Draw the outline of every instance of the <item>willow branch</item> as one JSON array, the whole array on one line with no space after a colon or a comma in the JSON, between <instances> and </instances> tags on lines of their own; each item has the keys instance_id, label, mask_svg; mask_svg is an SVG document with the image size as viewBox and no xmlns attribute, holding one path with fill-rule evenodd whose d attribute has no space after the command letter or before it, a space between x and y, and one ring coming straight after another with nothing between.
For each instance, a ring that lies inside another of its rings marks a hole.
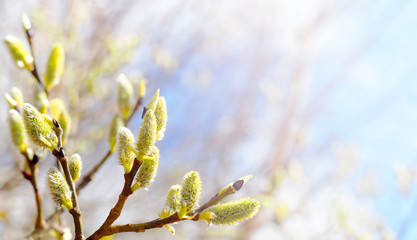
<instances>
[{"instance_id":1,"label":"willow branch","mask_svg":"<svg viewBox=\"0 0 417 240\"><path fill-rule=\"evenodd\" d=\"M37 155L35 154L31 160L29 156L25 150L22 154L25 158L28 166L29 166L30 173L28 175L28 173L24 171L23 174L26 179L30 182L34 192L34 194L37 210L37 215L35 223L35 228L34 232L44 229L44 225L45 223L43 219L42 210L41 199L38 188L36 175L37 173L38 160L39 160Z\"/></svg>"},{"instance_id":2,"label":"willow branch","mask_svg":"<svg viewBox=\"0 0 417 240\"><path fill-rule=\"evenodd\" d=\"M246 180L242 178L227 186L217 193L207 202L197 209L187 214L185 218L179 218L178 214L175 213L165 218L158 218L151 221L142 223L134 224L114 225L108 224L108 226L102 225L99 230L94 233L94 234L87 238L87 240L97 240L102 237L112 235L117 233L126 232L143 232L149 229L157 228L161 228L165 225L186 220L199 221L199 214L208 208L217 204L226 197L240 190L244 185Z\"/></svg>"},{"instance_id":3,"label":"willow branch","mask_svg":"<svg viewBox=\"0 0 417 240\"><path fill-rule=\"evenodd\" d=\"M33 36L32 29L27 29L26 31L25 29L26 38L29 44L32 57L33 57L33 68L31 71L31 73L33 76L44 90L47 95L48 95L48 92L39 75L37 70L36 59L34 51L33 42Z\"/></svg>"},{"instance_id":4,"label":"willow branch","mask_svg":"<svg viewBox=\"0 0 417 240\"><path fill-rule=\"evenodd\" d=\"M142 161L140 161L135 158L132 168L130 172L126 174L124 174L124 177L125 181L123 189L116 204L115 205L110 211L105 221L98 230L91 235L88 239L100 239L104 232L110 227L113 222L117 220L121 213L125 203L127 199L133 192L131 189L131 186L137 172L142 163Z\"/></svg>"},{"instance_id":5,"label":"willow branch","mask_svg":"<svg viewBox=\"0 0 417 240\"><path fill-rule=\"evenodd\" d=\"M66 156L65 152L62 146L62 135L63 131L58 122L53 118L53 122L55 126L54 130L58 138L58 143L56 148L52 152L54 156L58 159L61 166L63 170L66 181L67 182L72 193L71 196L73 207L69 212L73 217L75 229L75 240L84 240L81 218L81 212L78 205L78 201L74 183L71 176L68 164L68 160Z\"/></svg>"}]
</instances>

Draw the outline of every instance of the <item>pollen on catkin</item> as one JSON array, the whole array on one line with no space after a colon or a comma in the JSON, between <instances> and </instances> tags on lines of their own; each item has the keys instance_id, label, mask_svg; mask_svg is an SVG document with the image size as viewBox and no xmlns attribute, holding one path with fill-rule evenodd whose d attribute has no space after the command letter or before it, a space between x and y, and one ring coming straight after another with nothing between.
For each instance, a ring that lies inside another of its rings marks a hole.
<instances>
[{"instance_id":1,"label":"pollen on catkin","mask_svg":"<svg viewBox=\"0 0 417 240\"><path fill-rule=\"evenodd\" d=\"M155 111L155 115L157 123L157 138L158 140L162 140L164 136L164 133L165 131L168 118L167 111L167 107L165 99L161 96L162 97L159 97Z\"/></svg>"},{"instance_id":2,"label":"pollen on catkin","mask_svg":"<svg viewBox=\"0 0 417 240\"><path fill-rule=\"evenodd\" d=\"M132 106L133 94L133 87L131 83L124 74L120 74L117 79L118 85L118 102L119 110L124 120L128 118L131 111Z\"/></svg>"},{"instance_id":3,"label":"pollen on catkin","mask_svg":"<svg viewBox=\"0 0 417 240\"><path fill-rule=\"evenodd\" d=\"M132 149L134 145L134 137L132 133L128 128L124 127L120 127L117 133L116 142L116 146L118 157L119 163L124 167L124 171L125 173L129 173L132 167L135 156L134 152L130 149Z\"/></svg>"},{"instance_id":4,"label":"pollen on catkin","mask_svg":"<svg viewBox=\"0 0 417 240\"><path fill-rule=\"evenodd\" d=\"M79 178L81 175L82 167L82 163L81 158L79 154L75 154L70 157L68 165L69 167L71 177L74 182L79 179Z\"/></svg>"},{"instance_id":5,"label":"pollen on catkin","mask_svg":"<svg viewBox=\"0 0 417 240\"><path fill-rule=\"evenodd\" d=\"M50 168L48 172L47 181L48 179L48 184L51 196L57 206L63 206L69 210L71 210L73 207L71 199L71 192L67 183L64 177L61 172L54 168Z\"/></svg>"},{"instance_id":6,"label":"pollen on catkin","mask_svg":"<svg viewBox=\"0 0 417 240\"><path fill-rule=\"evenodd\" d=\"M64 70L65 60L65 52L63 47L61 43L56 43L52 49L50 53L50 54L47 65L46 72L44 76L45 80L45 88L48 90L52 87L58 84L62 75Z\"/></svg>"},{"instance_id":7,"label":"pollen on catkin","mask_svg":"<svg viewBox=\"0 0 417 240\"><path fill-rule=\"evenodd\" d=\"M185 205L187 212L191 211L197 204L201 193L201 181L200 176L198 172L193 171L188 173L184 176L184 180L182 186L182 190L181 195L182 201Z\"/></svg>"},{"instance_id":8,"label":"pollen on catkin","mask_svg":"<svg viewBox=\"0 0 417 240\"><path fill-rule=\"evenodd\" d=\"M32 143L40 147L46 148L52 151L52 150L56 148L58 141L58 139L53 129L54 125L53 126L52 118L46 115L42 114L33 106L27 103L23 104L22 116L24 121L24 125L28 136Z\"/></svg>"},{"instance_id":9,"label":"pollen on catkin","mask_svg":"<svg viewBox=\"0 0 417 240\"><path fill-rule=\"evenodd\" d=\"M18 39L10 35L7 35L4 40L7 46L12 57L16 63L19 68L25 68L31 71L32 71L33 67L33 64L34 60L29 51L27 47Z\"/></svg>"},{"instance_id":10,"label":"pollen on catkin","mask_svg":"<svg viewBox=\"0 0 417 240\"><path fill-rule=\"evenodd\" d=\"M109 140L110 147L110 151L112 152L115 150L116 140L116 136L119 128L122 127L123 127L123 121L119 115L117 113L113 118L110 127L108 140Z\"/></svg>"},{"instance_id":11,"label":"pollen on catkin","mask_svg":"<svg viewBox=\"0 0 417 240\"><path fill-rule=\"evenodd\" d=\"M141 155L137 157L143 156L146 156L150 154L151 154L152 148L156 140L157 131L157 127L156 118L153 110L149 110L146 112L140 127L138 140L137 145L137 150L139 155Z\"/></svg>"},{"instance_id":12,"label":"pollen on catkin","mask_svg":"<svg viewBox=\"0 0 417 240\"><path fill-rule=\"evenodd\" d=\"M172 185L167 195L167 197L165 205L169 210L171 212L176 212L180 210L181 202L182 199L181 198L182 186L180 185Z\"/></svg>"},{"instance_id":13,"label":"pollen on catkin","mask_svg":"<svg viewBox=\"0 0 417 240\"><path fill-rule=\"evenodd\" d=\"M248 198L238 200L216 205L204 211L200 214L203 218L199 218L213 224L220 225L228 224L229 225L236 224L251 218L259 211L260 205L258 201ZM204 216L210 216L209 218L204 218ZM206 213L211 213L211 216L208 214Z\"/></svg>"},{"instance_id":14,"label":"pollen on catkin","mask_svg":"<svg viewBox=\"0 0 417 240\"><path fill-rule=\"evenodd\" d=\"M152 150L152 151L149 158L144 158L143 162L138 171L136 178L137 182L135 184L132 188L133 191L142 188L150 186L152 182L153 182L156 175L159 163L159 151L157 147L153 145Z\"/></svg>"},{"instance_id":15,"label":"pollen on catkin","mask_svg":"<svg viewBox=\"0 0 417 240\"><path fill-rule=\"evenodd\" d=\"M11 109L9 110L8 119L13 143L17 146L19 147L20 151L24 151L27 147L28 145L25 133L24 132L23 120L20 114L15 109Z\"/></svg>"}]
</instances>

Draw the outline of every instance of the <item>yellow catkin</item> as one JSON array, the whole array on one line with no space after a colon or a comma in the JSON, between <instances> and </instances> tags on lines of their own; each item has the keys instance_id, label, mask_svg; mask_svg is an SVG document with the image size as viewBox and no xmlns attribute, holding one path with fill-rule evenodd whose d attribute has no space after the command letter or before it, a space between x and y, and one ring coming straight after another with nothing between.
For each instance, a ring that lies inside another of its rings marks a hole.
<instances>
[{"instance_id":1,"label":"yellow catkin","mask_svg":"<svg viewBox=\"0 0 417 240\"><path fill-rule=\"evenodd\" d=\"M134 145L134 137L132 133L128 128L124 127L120 127L117 133L117 135L116 140L117 138L116 146L118 157L119 163L124 167L124 171L125 173L129 173L132 167L133 161L135 157L135 155L132 149Z\"/></svg>"},{"instance_id":2,"label":"yellow catkin","mask_svg":"<svg viewBox=\"0 0 417 240\"><path fill-rule=\"evenodd\" d=\"M112 153L115 149L116 141L116 136L118 131L120 127L123 127L123 121L119 115L117 113L113 118L112 122L110 126L108 139L109 141L110 146L110 150Z\"/></svg>"},{"instance_id":3,"label":"yellow catkin","mask_svg":"<svg viewBox=\"0 0 417 240\"><path fill-rule=\"evenodd\" d=\"M82 167L82 163L81 158L79 154L75 154L71 156L68 165L69 163L69 168L72 180L75 182L77 180L78 180L81 175Z\"/></svg>"},{"instance_id":4,"label":"yellow catkin","mask_svg":"<svg viewBox=\"0 0 417 240\"><path fill-rule=\"evenodd\" d=\"M181 203L182 197L181 199L182 186L180 185L172 185L167 195L167 197L165 205L169 210L169 212L176 212L180 210Z\"/></svg>"},{"instance_id":5,"label":"yellow catkin","mask_svg":"<svg viewBox=\"0 0 417 240\"><path fill-rule=\"evenodd\" d=\"M117 79L118 85L118 102L119 110L123 118L123 119L127 119L131 113L133 97L133 87L131 83L124 74L120 74Z\"/></svg>"},{"instance_id":6,"label":"yellow catkin","mask_svg":"<svg viewBox=\"0 0 417 240\"><path fill-rule=\"evenodd\" d=\"M21 108L23 107L24 101L23 95L20 89L16 87L13 87L12 90L12 96L13 98L16 102L18 107Z\"/></svg>"},{"instance_id":7,"label":"yellow catkin","mask_svg":"<svg viewBox=\"0 0 417 240\"><path fill-rule=\"evenodd\" d=\"M54 125L52 121L52 118L46 115L42 114L33 106L27 103L23 104L22 116L24 121L24 125L28 136L32 143L40 147L48 148L51 151L57 147L58 139L53 129Z\"/></svg>"},{"instance_id":8,"label":"yellow catkin","mask_svg":"<svg viewBox=\"0 0 417 240\"><path fill-rule=\"evenodd\" d=\"M63 140L65 144L65 142L70 132L71 126L71 119L64 102L61 98L55 98L50 101L50 104L52 115L59 123L64 132L63 133Z\"/></svg>"},{"instance_id":9,"label":"yellow catkin","mask_svg":"<svg viewBox=\"0 0 417 240\"><path fill-rule=\"evenodd\" d=\"M251 218L259 211L260 205L258 201L249 198L246 198L235 201L232 201L227 203L219 204L207 209L201 213L201 220L205 220L210 223L218 225L223 225L227 224L229 225L236 224L243 221ZM208 219L203 217L208 216ZM210 213L212 214L205 214Z\"/></svg>"},{"instance_id":10,"label":"yellow catkin","mask_svg":"<svg viewBox=\"0 0 417 240\"><path fill-rule=\"evenodd\" d=\"M12 109L9 110L8 119L13 142L15 145L19 147L20 151L24 151L27 147L28 145L25 133L24 134L24 129L23 120L20 114L16 110Z\"/></svg>"},{"instance_id":11,"label":"yellow catkin","mask_svg":"<svg viewBox=\"0 0 417 240\"><path fill-rule=\"evenodd\" d=\"M138 171L136 178L137 181L135 185L132 189L133 190L150 186L152 182L153 182L156 175L159 163L159 151L157 147L153 146L152 151L150 155L150 158L144 158L143 162Z\"/></svg>"},{"instance_id":12,"label":"yellow catkin","mask_svg":"<svg viewBox=\"0 0 417 240\"><path fill-rule=\"evenodd\" d=\"M30 53L28 49L23 43L23 42L16 38L10 35L7 35L4 40L7 46L12 57L16 63L19 68L25 68L31 71L33 70L33 62L34 60Z\"/></svg>"},{"instance_id":13,"label":"yellow catkin","mask_svg":"<svg viewBox=\"0 0 417 240\"><path fill-rule=\"evenodd\" d=\"M67 183L64 177L61 172L54 168L50 168L48 172L47 181L48 179L48 184L51 196L57 206L63 206L69 210L71 210L73 207L71 199L71 192Z\"/></svg>"},{"instance_id":14,"label":"yellow catkin","mask_svg":"<svg viewBox=\"0 0 417 240\"><path fill-rule=\"evenodd\" d=\"M164 136L164 133L165 131L168 118L167 111L167 107L165 99L161 96L162 97L159 97L155 111L155 115L157 122L157 138L158 140L162 140Z\"/></svg>"},{"instance_id":15,"label":"yellow catkin","mask_svg":"<svg viewBox=\"0 0 417 240\"><path fill-rule=\"evenodd\" d=\"M137 147L138 154L141 156L146 156L150 154L153 146L156 140L157 132L157 127L156 118L154 113L152 110L148 110L145 114L142 123L140 127L138 140Z\"/></svg>"},{"instance_id":16,"label":"yellow catkin","mask_svg":"<svg viewBox=\"0 0 417 240\"><path fill-rule=\"evenodd\" d=\"M45 80L45 86L47 90L56 85L59 84L61 76L62 76L64 70L65 60L65 52L63 47L61 43L56 43L53 47L50 53L45 74L44 76Z\"/></svg>"},{"instance_id":17,"label":"yellow catkin","mask_svg":"<svg viewBox=\"0 0 417 240\"><path fill-rule=\"evenodd\" d=\"M184 176L184 180L182 185L182 189L181 196L182 200L185 205L187 212L191 211L198 203L199 198L201 193L201 181L200 176L198 172L193 171L188 173Z\"/></svg>"}]
</instances>

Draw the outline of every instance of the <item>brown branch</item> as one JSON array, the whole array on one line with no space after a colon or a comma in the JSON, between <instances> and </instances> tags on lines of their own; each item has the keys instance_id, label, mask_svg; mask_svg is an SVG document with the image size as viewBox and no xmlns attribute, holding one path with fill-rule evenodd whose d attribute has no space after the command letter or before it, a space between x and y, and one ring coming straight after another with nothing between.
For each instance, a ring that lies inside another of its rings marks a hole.
<instances>
[{"instance_id":1,"label":"brown branch","mask_svg":"<svg viewBox=\"0 0 417 240\"><path fill-rule=\"evenodd\" d=\"M240 190L245 183L245 179L242 178L227 186L217 193L207 202L197 209L187 214L185 218L180 219L177 212L165 218L158 218L148 222L136 224L111 225L117 218L120 214L122 208L116 208L117 204L110 212L111 214L114 210L114 214L118 214L116 218L111 222L106 220L107 224L103 224L96 232L85 240L97 240L104 236L107 236L123 232L143 232L146 230L156 228L160 228L165 225L181 221L187 220L198 221L200 213L208 208L217 204L223 199L228 196ZM120 196L119 199L120 202Z\"/></svg>"},{"instance_id":2,"label":"brown branch","mask_svg":"<svg viewBox=\"0 0 417 240\"><path fill-rule=\"evenodd\" d=\"M69 212L73 217L75 229L75 240L80 240L84 239L81 218L81 213L79 209L77 195L75 189L75 185L72 179L69 168L68 163L68 161L63 148L59 146L57 148L52 151L53 155L58 158L59 161L63 170L65 178L69 186L72 193L71 197L73 205L73 210L72 208Z\"/></svg>"},{"instance_id":3,"label":"brown branch","mask_svg":"<svg viewBox=\"0 0 417 240\"><path fill-rule=\"evenodd\" d=\"M30 159L28 153L25 151L21 151L22 155L25 157L27 164L29 167L30 173L22 172L25 178L31 183L34 193L37 210L37 217L36 217L34 233L35 233L45 228L44 227L45 223L43 219L42 210L41 199L38 188L36 174L37 174L38 160L39 160L37 155L35 154L32 159Z\"/></svg>"},{"instance_id":4,"label":"brown branch","mask_svg":"<svg viewBox=\"0 0 417 240\"><path fill-rule=\"evenodd\" d=\"M142 163L142 161L140 161L135 158L132 168L130 172L126 174L124 174L125 183L122 191L117 202L114 207L110 210L109 214L105 221L98 230L91 235L88 239L100 239L103 235L103 234L120 215L127 199L133 192L131 189L131 186L137 172Z\"/></svg>"},{"instance_id":5,"label":"brown branch","mask_svg":"<svg viewBox=\"0 0 417 240\"><path fill-rule=\"evenodd\" d=\"M34 53L33 40L33 36L32 29L27 29L29 30L25 30L26 37L30 47L31 53L33 60L33 66L31 70L31 73L33 76L44 90L47 96L48 96L48 92L38 73L37 68L36 62L36 58Z\"/></svg>"}]
</instances>

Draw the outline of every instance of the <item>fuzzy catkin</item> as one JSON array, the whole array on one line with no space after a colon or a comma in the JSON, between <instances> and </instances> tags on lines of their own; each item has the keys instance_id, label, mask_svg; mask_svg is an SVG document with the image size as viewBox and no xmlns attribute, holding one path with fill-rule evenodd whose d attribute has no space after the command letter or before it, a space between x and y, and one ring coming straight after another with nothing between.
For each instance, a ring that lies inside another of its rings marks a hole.
<instances>
[{"instance_id":1,"label":"fuzzy catkin","mask_svg":"<svg viewBox=\"0 0 417 240\"><path fill-rule=\"evenodd\" d=\"M47 148L51 151L57 147L58 139L53 129L54 126L52 120L49 116L42 114L33 106L27 103L26 102L23 106L22 116L24 121L24 125L28 136L31 141L36 145L40 147Z\"/></svg>"},{"instance_id":2,"label":"fuzzy catkin","mask_svg":"<svg viewBox=\"0 0 417 240\"><path fill-rule=\"evenodd\" d=\"M207 221L213 224L220 225L228 224L229 225L238 223L251 218L259 211L260 205L258 201L248 198L238 200L216 205L202 212L203 216L205 212L209 212L215 215L211 218L207 220Z\"/></svg>"},{"instance_id":3,"label":"fuzzy catkin","mask_svg":"<svg viewBox=\"0 0 417 240\"><path fill-rule=\"evenodd\" d=\"M78 180L81 175L82 167L82 163L81 158L79 154L75 154L71 156L68 164L72 180L75 182L77 180Z\"/></svg>"},{"instance_id":4,"label":"fuzzy catkin","mask_svg":"<svg viewBox=\"0 0 417 240\"><path fill-rule=\"evenodd\" d=\"M47 65L46 72L44 76L45 80L45 85L46 89L49 89L54 86L58 84L62 75L64 70L65 60L65 52L63 47L61 43L56 43L52 49L49 57Z\"/></svg>"},{"instance_id":5,"label":"fuzzy catkin","mask_svg":"<svg viewBox=\"0 0 417 240\"><path fill-rule=\"evenodd\" d=\"M142 123L140 127L138 140L137 147L138 154L141 156L146 156L150 154L151 154L152 148L156 140L157 131L157 127L156 118L154 112L155 111L149 110L145 113Z\"/></svg>"},{"instance_id":6,"label":"fuzzy catkin","mask_svg":"<svg viewBox=\"0 0 417 240\"><path fill-rule=\"evenodd\" d=\"M151 159L144 159L143 162L138 171L136 179L137 179L137 183L135 187L133 187L137 189L150 186L152 182L153 182L156 175L159 163L159 151L157 147L153 145L152 150L152 151L150 155Z\"/></svg>"},{"instance_id":7,"label":"fuzzy catkin","mask_svg":"<svg viewBox=\"0 0 417 240\"><path fill-rule=\"evenodd\" d=\"M117 79L118 85L118 102L119 110L124 120L128 118L131 111L132 106L133 94L133 86L124 74L120 74Z\"/></svg>"},{"instance_id":8,"label":"fuzzy catkin","mask_svg":"<svg viewBox=\"0 0 417 240\"><path fill-rule=\"evenodd\" d=\"M125 173L129 173L132 167L134 158L135 156L134 152L130 149L132 149L134 145L134 137L132 133L128 128L124 127L120 127L117 133L117 135L116 140L117 138L116 144L117 154L119 162L124 168Z\"/></svg>"},{"instance_id":9,"label":"fuzzy catkin","mask_svg":"<svg viewBox=\"0 0 417 240\"><path fill-rule=\"evenodd\" d=\"M186 207L187 212L191 211L197 204L201 193L201 181L200 176L198 172L193 171L188 173L184 176L184 180L182 186L181 198Z\"/></svg>"},{"instance_id":10,"label":"fuzzy catkin","mask_svg":"<svg viewBox=\"0 0 417 240\"><path fill-rule=\"evenodd\" d=\"M70 210L72 209L71 192L67 183L64 177L61 172L54 168L50 168L48 172L47 181L48 179L48 184L51 196L57 206L63 206Z\"/></svg>"},{"instance_id":11,"label":"fuzzy catkin","mask_svg":"<svg viewBox=\"0 0 417 240\"><path fill-rule=\"evenodd\" d=\"M20 114L14 109L10 109L9 112L8 119L10 127L11 134L12 136L12 140L15 145L18 146L21 151L24 151L28 145L27 142L26 136L24 132L23 120Z\"/></svg>"}]
</instances>

